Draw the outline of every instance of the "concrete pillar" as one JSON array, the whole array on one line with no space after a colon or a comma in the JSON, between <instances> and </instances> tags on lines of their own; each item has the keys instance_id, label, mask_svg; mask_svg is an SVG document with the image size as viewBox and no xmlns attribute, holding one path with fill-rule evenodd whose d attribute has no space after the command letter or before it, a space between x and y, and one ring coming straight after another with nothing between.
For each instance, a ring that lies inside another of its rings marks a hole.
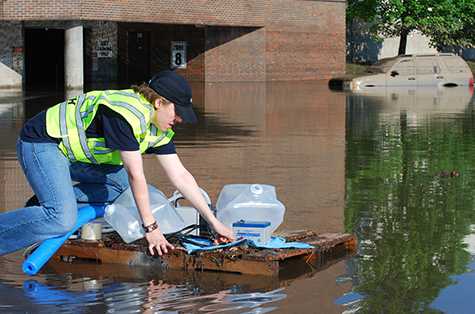
<instances>
[{"instance_id":1,"label":"concrete pillar","mask_svg":"<svg viewBox=\"0 0 475 314\"><path fill-rule=\"evenodd\" d=\"M65 86L66 90L71 89L82 89L84 80L83 65L83 26L81 25L66 30L65 35Z\"/></svg>"}]
</instances>

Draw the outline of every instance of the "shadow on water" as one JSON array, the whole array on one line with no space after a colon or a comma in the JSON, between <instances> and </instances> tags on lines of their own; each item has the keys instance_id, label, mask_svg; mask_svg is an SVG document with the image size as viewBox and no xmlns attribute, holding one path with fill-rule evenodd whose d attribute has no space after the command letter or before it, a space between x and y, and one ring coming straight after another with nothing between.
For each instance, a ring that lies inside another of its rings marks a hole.
<instances>
[{"instance_id":1,"label":"shadow on water","mask_svg":"<svg viewBox=\"0 0 475 314\"><path fill-rule=\"evenodd\" d=\"M200 122L196 125L177 125L175 128L176 133L175 142L183 147L192 147L198 145L202 147L218 147L221 145L227 145L238 144L243 137L253 137L253 133L255 133L255 127L251 125L237 124L221 119L216 113L207 113L197 108L195 111Z\"/></svg>"},{"instance_id":2,"label":"shadow on water","mask_svg":"<svg viewBox=\"0 0 475 314\"><path fill-rule=\"evenodd\" d=\"M453 295L448 297L446 292L453 289L451 285L461 278L468 279L472 277L471 271L467 272L467 266L471 262L474 251L467 249L467 237L474 233L472 226L475 222L474 204L475 172L475 117L473 91L466 88L430 88L408 89L400 88L362 95L349 95L347 106L347 129L345 229L359 236L359 255L347 263L348 275L353 283L353 290L338 302L347 306L347 310L365 313L437 313L441 310L456 313L474 312L470 306L474 302L457 298L462 304L455 305Z\"/></svg>"}]
</instances>

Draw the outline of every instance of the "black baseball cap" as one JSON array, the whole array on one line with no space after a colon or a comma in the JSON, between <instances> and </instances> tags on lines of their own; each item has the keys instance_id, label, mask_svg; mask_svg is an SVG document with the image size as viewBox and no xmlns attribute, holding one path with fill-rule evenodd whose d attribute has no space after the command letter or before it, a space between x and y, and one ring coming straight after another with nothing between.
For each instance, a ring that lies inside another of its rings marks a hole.
<instances>
[{"instance_id":1,"label":"black baseball cap","mask_svg":"<svg viewBox=\"0 0 475 314\"><path fill-rule=\"evenodd\" d=\"M175 104L175 113L182 118L185 123L197 123L197 118L192 108L192 93L191 88L187 81L184 78L173 71L169 70L164 70L153 76L148 83L149 87L151 88L161 96L165 98L169 101Z\"/></svg>"}]
</instances>

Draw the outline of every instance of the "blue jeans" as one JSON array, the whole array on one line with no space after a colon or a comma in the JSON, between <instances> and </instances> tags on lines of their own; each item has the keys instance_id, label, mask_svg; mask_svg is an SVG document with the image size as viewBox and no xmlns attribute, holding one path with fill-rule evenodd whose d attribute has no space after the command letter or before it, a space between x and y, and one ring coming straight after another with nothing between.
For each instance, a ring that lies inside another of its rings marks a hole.
<instances>
[{"instance_id":1,"label":"blue jeans","mask_svg":"<svg viewBox=\"0 0 475 314\"><path fill-rule=\"evenodd\" d=\"M65 234L73 228L76 222L78 203L103 203L112 202L129 186L127 173L122 166L104 165L95 165L78 162L71 162L64 156L55 143L35 143L25 142L18 139L17 144L17 157L29 183L39 201L40 206L31 206L5 212L0 214L0 255L6 254L40 241ZM73 186L73 181L79 182Z\"/></svg>"}]
</instances>

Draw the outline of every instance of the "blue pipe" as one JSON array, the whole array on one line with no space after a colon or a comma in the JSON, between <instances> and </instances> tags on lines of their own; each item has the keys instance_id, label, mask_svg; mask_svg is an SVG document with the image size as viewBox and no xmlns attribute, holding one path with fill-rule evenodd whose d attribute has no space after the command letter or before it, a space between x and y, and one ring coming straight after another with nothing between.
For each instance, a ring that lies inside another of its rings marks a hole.
<instances>
[{"instance_id":1,"label":"blue pipe","mask_svg":"<svg viewBox=\"0 0 475 314\"><path fill-rule=\"evenodd\" d=\"M29 275L36 275L40 270L71 235L83 225L97 218L103 217L105 206L97 206L90 205L79 208L78 211L77 222L73 229L66 234L62 236L51 238L43 241L23 263L22 268L23 272Z\"/></svg>"}]
</instances>

